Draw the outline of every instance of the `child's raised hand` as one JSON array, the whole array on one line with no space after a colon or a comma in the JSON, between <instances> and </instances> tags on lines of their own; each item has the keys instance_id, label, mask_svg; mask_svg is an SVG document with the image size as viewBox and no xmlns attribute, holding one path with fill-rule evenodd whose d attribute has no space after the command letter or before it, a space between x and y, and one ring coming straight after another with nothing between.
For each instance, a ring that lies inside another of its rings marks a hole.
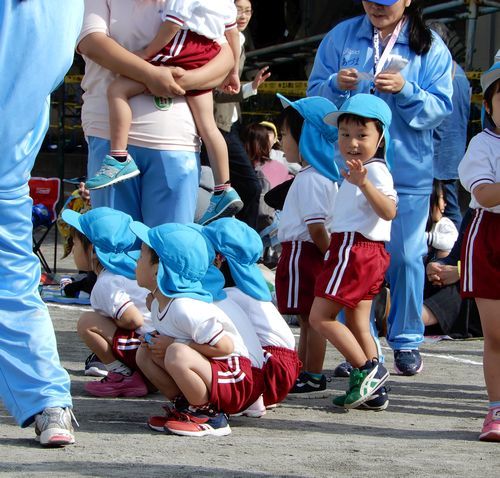
<instances>
[{"instance_id":1,"label":"child's raised hand","mask_svg":"<svg viewBox=\"0 0 500 478\"><path fill-rule=\"evenodd\" d=\"M79 196L85 201L90 201L90 194L89 190L85 187L85 183L84 182L80 182L79 184L78 191Z\"/></svg>"},{"instance_id":2,"label":"child's raised hand","mask_svg":"<svg viewBox=\"0 0 500 478\"><path fill-rule=\"evenodd\" d=\"M347 171L343 169L341 171L342 176L350 183L360 187L364 185L366 181L367 174L367 170L363 165L362 161L355 159L345 161L348 168Z\"/></svg>"},{"instance_id":3,"label":"child's raised hand","mask_svg":"<svg viewBox=\"0 0 500 478\"><path fill-rule=\"evenodd\" d=\"M267 71L269 70L269 66L265 66L258 71L253 81L252 82L252 89L257 90L261 84L265 82L271 75L271 72Z\"/></svg>"}]
</instances>

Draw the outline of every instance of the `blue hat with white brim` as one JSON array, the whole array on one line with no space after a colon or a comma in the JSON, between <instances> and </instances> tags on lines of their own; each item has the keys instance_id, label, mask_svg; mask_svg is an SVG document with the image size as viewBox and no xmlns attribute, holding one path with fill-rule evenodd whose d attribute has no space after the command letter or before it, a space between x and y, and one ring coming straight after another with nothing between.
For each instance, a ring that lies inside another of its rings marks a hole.
<instances>
[{"instance_id":1,"label":"blue hat with white brim","mask_svg":"<svg viewBox=\"0 0 500 478\"><path fill-rule=\"evenodd\" d=\"M382 135L385 140L385 157L388 167L391 168L392 162L392 152L389 129L392 121L392 114L391 110L385 101L376 96L368 94L357 94L347 99L343 104L338 111L327 114L324 118L324 122L338 127L338 121L339 117L345 114L350 114L366 118L379 120L382 123L383 129Z\"/></svg>"},{"instance_id":2,"label":"blue hat with white brim","mask_svg":"<svg viewBox=\"0 0 500 478\"><path fill-rule=\"evenodd\" d=\"M135 275L136 261L127 254L134 249L136 238L129 227L132 222L132 217L121 211L106 207L98 207L81 214L68 208L62 212L62 219L71 226L87 237L94 247L97 256L102 266L113 273L133 280L137 277Z\"/></svg>"},{"instance_id":3,"label":"blue hat with white brim","mask_svg":"<svg viewBox=\"0 0 500 478\"><path fill-rule=\"evenodd\" d=\"M208 271L209 261L206 241L200 233L192 228L182 224L172 223L150 228L139 222L135 221L130 224L131 231L140 239L155 251L160 258L157 277L157 283L160 290L165 296L172 298L190 298L211 303L213 299L211 294L203 288L201 281Z\"/></svg>"},{"instance_id":4,"label":"blue hat with white brim","mask_svg":"<svg viewBox=\"0 0 500 478\"><path fill-rule=\"evenodd\" d=\"M271 295L266 282L257 264L263 253L262 241L258 233L246 224L234 218L221 218L203 227L203 233L215 250L223 255L228 263L231 274L237 287L249 296L261 301L271 301Z\"/></svg>"},{"instance_id":5,"label":"blue hat with white brim","mask_svg":"<svg viewBox=\"0 0 500 478\"><path fill-rule=\"evenodd\" d=\"M334 161L335 151L335 146L338 136L337 128L331 126L325 123L322 119L328 114L337 111L337 107L329 100L325 98L317 96L313 96L300 99L296 101L291 101L277 92L277 95L281 102L284 108L291 106L304 118L304 121L299 142L299 150L302 157L321 174L331 180L336 182L340 180L340 176L338 168Z\"/></svg>"}]
</instances>

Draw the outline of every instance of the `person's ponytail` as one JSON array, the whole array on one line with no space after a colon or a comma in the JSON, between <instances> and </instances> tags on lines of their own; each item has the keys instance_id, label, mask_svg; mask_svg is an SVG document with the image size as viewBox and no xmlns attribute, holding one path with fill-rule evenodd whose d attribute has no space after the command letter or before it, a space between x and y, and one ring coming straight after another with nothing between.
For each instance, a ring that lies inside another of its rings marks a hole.
<instances>
[{"instance_id":1,"label":"person's ponytail","mask_svg":"<svg viewBox=\"0 0 500 478\"><path fill-rule=\"evenodd\" d=\"M419 0L413 0L411 4L406 8L405 13L410 23L409 26L409 43L411 50L415 52L418 55L426 54L430 50L432 42L432 34L430 29L426 25L424 21L421 7Z\"/></svg>"}]
</instances>

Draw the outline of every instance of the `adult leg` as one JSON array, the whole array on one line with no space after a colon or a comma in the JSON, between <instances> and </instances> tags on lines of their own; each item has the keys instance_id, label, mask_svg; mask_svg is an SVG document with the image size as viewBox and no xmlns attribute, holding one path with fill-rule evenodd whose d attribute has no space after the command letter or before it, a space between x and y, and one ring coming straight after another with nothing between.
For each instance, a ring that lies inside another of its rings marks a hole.
<instances>
[{"instance_id":1,"label":"adult leg","mask_svg":"<svg viewBox=\"0 0 500 478\"><path fill-rule=\"evenodd\" d=\"M75 42L81 26L84 2L66 2L62 0L49 0L42 2L20 2L16 0L4 0L0 8L0 29L3 39L0 43L0 70L5 73L0 77L0 103L2 107L2 117L9 119L0 121L0 139L2 146L2 160L0 164L0 274L2 280L0 290L0 395L6 407L20 425L26 426L33 422L34 416L48 408L72 406L69 377L60 364L53 327L46 306L41 300L37 290L40 276L40 264L32 249L31 201L27 181L49 123L49 94L62 80L72 61ZM43 444L52 444L47 439L45 433L41 440ZM43 45L42 50L32 45Z\"/></svg>"},{"instance_id":2,"label":"adult leg","mask_svg":"<svg viewBox=\"0 0 500 478\"><path fill-rule=\"evenodd\" d=\"M257 229L259 202L262 189L254 169L241 141L239 134L239 122L232 125L230 133L222 132L228 147L230 175L231 184L238 193L244 203L243 207L236 217L251 227Z\"/></svg>"},{"instance_id":3,"label":"adult leg","mask_svg":"<svg viewBox=\"0 0 500 478\"><path fill-rule=\"evenodd\" d=\"M387 341L394 350L416 351L415 357L419 361L418 348L423 339L424 327L421 316L423 301L423 293L425 274L423 258L427 251L424 232L429 206L429 196L421 195L399 194L398 213L392 223L391 234L391 241L387 244L387 248L392 257L387 274L391 295L391 307L388 319L388 332ZM409 374L417 373L421 367L421 363L416 369L408 368Z\"/></svg>"}]
</instances>

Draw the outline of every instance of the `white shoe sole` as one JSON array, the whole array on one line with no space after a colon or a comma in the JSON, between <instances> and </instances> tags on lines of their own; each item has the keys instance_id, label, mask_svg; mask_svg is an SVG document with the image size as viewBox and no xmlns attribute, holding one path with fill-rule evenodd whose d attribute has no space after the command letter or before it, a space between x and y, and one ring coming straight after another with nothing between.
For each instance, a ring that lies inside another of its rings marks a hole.
<instances>
[{"instance_id":1,"label":"white shoe sole","mask_svg":"<svg viewBox=\"0 0 500 478\"><path fill-rule=\"evenodd\" d=\"M95 367L91 367L87 369L86 368L84 373L86 377L87 376L100 377L102 378L107 376L108 375L108 371L100 369L101 368Z\"/></svg>"},{"instance_id":2,"label":"white shoe sole","mask_svg":"<svg viewBox=\"0 0 500 478\"><path fill-rule=\"evenodd\" d=\"M53 429L44 430L39 436L37 435L35 439L37 441L43 446L49 447L54 446L61 446L70 445L75 443L75 439L73 435L68 430L64 429Z\"/></svg>"},{"instance_id":3,"label":"white shoe sole","mask_svg":"<svg viewBox=\"0 0 500 478\"><path fill-rule=\"evenodd\" d=\"M228 424L225 428L213 429L212 428L198 432L192 432L181 430L173 430L166 428L170 433L181 436L200 437L209 435L214 436L226 436L231 434L231 429Z\"/></svg>"},{"instance_id":4,"label":"white shoe sole","mask_svg":"<svg viewBox=\"0 0 500 478\"><path fill-rule=\"evenodd\" d=\"M105 188L113 185L126 180L134 177L140 175L140 172L141 171L137 170L130 173L120 176L113 180L103 185L97 186L91 188L85 187L91 191Z\"/></svg>"}]
</instances>

